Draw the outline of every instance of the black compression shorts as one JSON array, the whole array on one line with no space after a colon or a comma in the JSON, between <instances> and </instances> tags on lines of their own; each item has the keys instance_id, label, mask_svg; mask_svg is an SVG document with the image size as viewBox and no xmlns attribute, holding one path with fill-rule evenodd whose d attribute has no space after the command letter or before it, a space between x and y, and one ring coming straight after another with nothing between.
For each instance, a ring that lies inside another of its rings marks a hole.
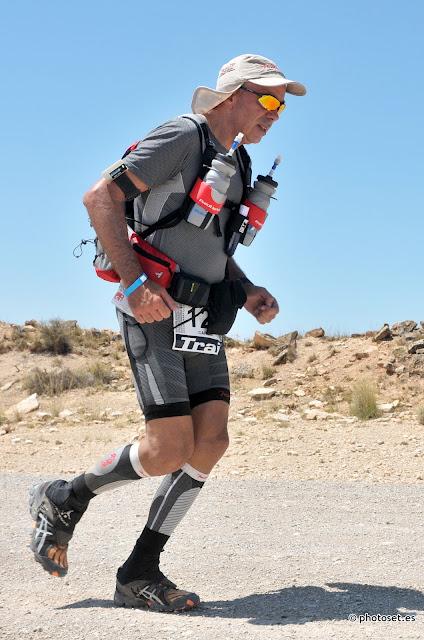
<instances>
[{"instance_id":1,"label":"black compression shorts","mask_svg":"<svg viewBox=\"0 0 424 640\"><path fill-rule=\"evenodd\" d=\"M222 400L229 403L230 399L229 377L224 346L222 346L218 355L177 351L172 350L173 337L172 316L159 322L140 324L132 317L117 310L117 314L121 333L130 361L138 400L147 421L158 418L189 415L194 407L211 400Z\"/></svg>"}]
</instances>

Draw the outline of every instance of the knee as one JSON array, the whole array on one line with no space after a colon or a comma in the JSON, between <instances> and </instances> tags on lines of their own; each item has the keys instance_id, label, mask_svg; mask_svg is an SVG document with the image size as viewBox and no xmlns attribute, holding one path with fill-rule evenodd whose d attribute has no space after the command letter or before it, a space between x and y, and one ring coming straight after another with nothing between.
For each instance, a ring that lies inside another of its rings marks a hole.
<instances>
[{"instance_id":1,"label":"knee","mask_svg":"<svg viewBox=\"0 0 424 640\"><path fill-rule=\"evenodd\" d=\"M229 438L227 430L225 429L213 435L204 436L200 436L196 441L195 446L195 451L204 450L202 451L207 451L214 455L214 457L218 458L222 457L228 448L229 444Z\"/></svg>"},{"instance_id":2,"label":"knee","mask_svg":"<svg viewBox=\"0 0 424 640\"><path fill-rule=\"evenodd\" d=\"M194 441L193 437L185 437L175 441L159 440L147 442L145 448L143 458L143 465L149 475L163 475L177 470L192 457L194 450Z\"/></svg>"}]
</instances>

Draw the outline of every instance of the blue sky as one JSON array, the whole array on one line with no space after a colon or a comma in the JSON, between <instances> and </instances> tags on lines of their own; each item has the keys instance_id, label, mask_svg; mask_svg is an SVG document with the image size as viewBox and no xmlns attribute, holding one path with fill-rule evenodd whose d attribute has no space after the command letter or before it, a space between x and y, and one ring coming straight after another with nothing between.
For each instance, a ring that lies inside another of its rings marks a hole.
<instances>
[{"instance_id":1,"label":"blue sky","mask_svg":"<svg viewBox=\"0 0 424 640\"><path fill-rule=\"evenodd\" d=\"M279 300L281 313L266 329L274 334L322 326L329 332L361 331L403 319L424 320L422 247L424 235L423 212L423 32L424 4L418 1L359 0L354 3L309 0L260 5L256 2L179 3L103 2L37 3L24 1L3 6L0 33L2 68L0 143L1 218L0 265L2 275L0 319L22 323L25 319L76 318L83 327L117 327L111 300L115 287L96 278L91 267L92 251L89 245L78 261L71 255L75 244L93 235L81 199L85 190L99 177L101 170L119 157L126 146L166 119L189 111L193 88L200 84L214 86L220 65L241 52L259 53L275 60L288 77L305 83L309 91L305 98L289 96L287 110L260 145L249 146L255 175L268 170L275 155L281 152L284 161L278 170L278 201L272 204L266 225L250 248L239 248L236 258L252 280L267 287ZM255 320L242 312L231 334L247 337L256 329Z\"/></svg>"}]
</instances>

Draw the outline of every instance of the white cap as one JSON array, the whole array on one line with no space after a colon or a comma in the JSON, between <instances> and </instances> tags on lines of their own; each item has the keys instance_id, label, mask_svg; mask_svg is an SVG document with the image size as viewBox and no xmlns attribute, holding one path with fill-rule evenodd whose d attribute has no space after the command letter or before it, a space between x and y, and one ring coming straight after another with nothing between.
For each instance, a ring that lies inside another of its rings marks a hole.
<instances>
[{"instance_id":1,"label":"white cap","mask_svg":"<svg viewBox=\"0 0 424 640\"><path fill-rule=\"evenodd\" d=\"M303 84L286 78L282 72L273 61L260 55L250 54L242 54L224 64L219 73L215 90L202 86L195 89L192 101L192 113L204 114L211 110L229 97L246 82L252 82L267 87L286 86L286 91L294 95L302 96L306 94L306 89Z\"/></svg>"}]
</instances>

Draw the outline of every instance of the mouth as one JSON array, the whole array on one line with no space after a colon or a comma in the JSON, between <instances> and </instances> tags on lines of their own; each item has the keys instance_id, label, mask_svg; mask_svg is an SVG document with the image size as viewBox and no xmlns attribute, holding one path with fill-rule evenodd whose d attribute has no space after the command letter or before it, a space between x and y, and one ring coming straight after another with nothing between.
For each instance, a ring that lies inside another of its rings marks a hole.
<instances>
[{"instance_id":1,"label":"mouth","mask_svg":"<svg viewBox=\"0 0 424 640\"><path fill-rule=\"evenodd\" d=\"M264 133L266 134L268 130L268 128L261 124L258 124L258 126L263 132Z\"/></svg>"}]
</instances>

